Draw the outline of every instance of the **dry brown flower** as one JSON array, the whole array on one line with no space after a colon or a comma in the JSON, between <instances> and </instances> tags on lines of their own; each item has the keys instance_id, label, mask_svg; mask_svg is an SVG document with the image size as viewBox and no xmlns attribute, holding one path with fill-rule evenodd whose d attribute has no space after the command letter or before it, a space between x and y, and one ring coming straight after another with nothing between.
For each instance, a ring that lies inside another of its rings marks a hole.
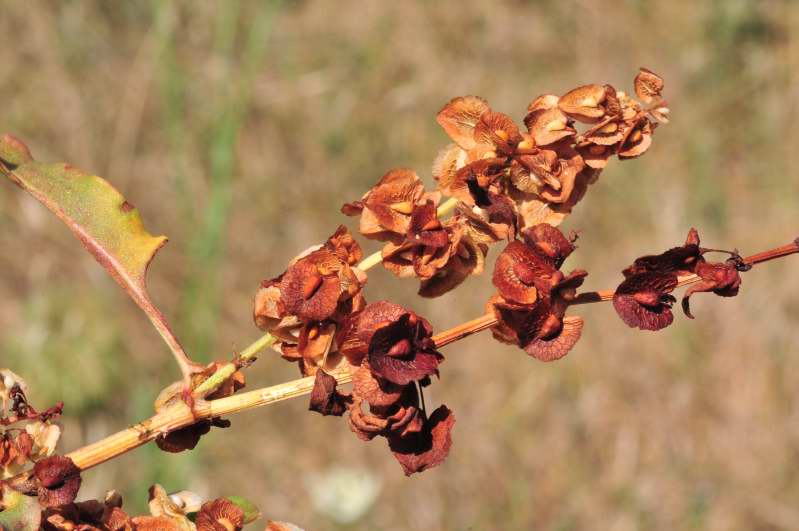
<instances>
[{"instance_id":1,"label":"dry brown flower","mask_svg":"<svg viewBox=\"0 0 799 531\"><path fill-rule=\"evenodd\" d=\"M374 375L399 385L406 385L410 383L438 373L438 366L444 357L436 350L432 338L432 328L426 320L411 312L406 312L396 320L377 329L370 339L368 353L369 365Z\"/></svg>"},{"instance_id":2,"label":"dry brown flower","mask_svg":"<svg viewBox=\"0 0 799 531\"><path fill-rule=\"evenodd\" d=\"M345 226L340 226L324 244L311 248L291 261L286 272L275 279L264 281L256 295L254 309L254 318L256 325L263 330L270 332L277 340L273 346L288 361L298 362L302 375L313 375L320 366L333 370L341 361L341 357L336 354L334 341L337 329L345 322L350 314L359 312L365 305L361 290L366 281L366 274L355 266L362 258L362 250Z\"/></svg>"},{"instance_id":3,"label":"dry brown flower","mask_svg":"<svg viewBox=\"0 0 799 531\"><path fill-rule=\"evenodd\" d=\"M349 423L351 429L361 440L368 441L377 436L392 437L403 437L412 433L417 433L423 429L424 417L419 405L419 398L416 385L411 384L401 387L401 391L393 402L380 405L367 401L365 397L355 394L354 402L350 409ZM364 412L362 406L365 401L369 406L369 412Z\"/></svg>"},{"instance_id":4,"label":"dry brown flower","mask_svg":"<svg viewBox=\"0 0 799 531\"><path fill-rule=\"evenodd\" d=\"M494 282L499 294L489 300L487 310L495 315L498 322L492 329L495 338L501 341L518 345L530 355L542 361L551 361L564 357L579 339L583 323L582 318L564 315L577 290L588 273L581 270L575 270L565 276L559 269L564 261L574 249L574 244L557 229L549 225L541 224L525 229L522 234L523 240L512 241L497 259L494 272Z\"/></svg>"},{"instance_id":5,"label":"dry brown flower","mask_svg":"<svg viewBox=\"0 0 799 531\"><path fill-rule=\"evenodd\" d=\"M538 291L543 289L544 297L549 296L550 290L565 278L559 269L563 262L574 249L573 245L558 229L547 224L539 224L522 231L523 241L510 242L505 249L498 257L494 269L493 282L502 297L512 303L526 305L534 303L539 297Z\"/></svg>"},{"instance_id":6,"label":"dry brown flower","mask_svg":"<svg viewBox=\"0 0 799 531\"><path fill-rule=\"evenodd\" d=\"M509 156L513 154L517 146L523 139L518 127L510 117L502 113L489 111L482 114L474 129L474 137L477 147L486 153L490 152L495 156Z\"/></svg>"},{"instance_id":7,"label":"dry brown flower","mask_svg":"<svg viewBox=\"0 0 799 531\"><path fill-rule=\"evenodd\" d=\"M447 226L451 230L450 245L446 262L442 264L436 263L437 270L428 278L422 280L418 294L424 297L437 297L455 288L471 275L478 275L483 271L487 245L475 241L474 232L466 233L467 227L475 227L470 222L462 223L462 219L455 219Z\"/></svg>"},{"instance_id":8,"label":"dry brown flower","mask_svg":"<svg viewBox=\"0 0 799 531\"><path fill-rule=\"evenodd\" d=\"M619 285L613 298L613 304L619 316L628 326L644 330L657 331L670 325L673 321L673 316L671 308L676 299L670 294L677 285L677 276L671 273L652 271L644 271L630 275Z\"/></svg>"},{"instance_id":9,"label":"dry brown flower","mask_svg":"<svg viewBox=\"0 0 799 531\"><path fill-rule=\"evenodd\" d=\"M539 224L523 230L522 234L524 241L528 247L547 259L554 268L559 269L563 263L571 254L575 249L574 243L575 235L571 239L564 236L562 232L556 228L548 224Z\"/></svg>"},{"instance_id":10,"label":"dry brown flower","mask_svg":"<svg viewBox=\"0 0 799 531\"><path fill-rule=\"evenodd\" d=\"M349 216L360 215L360 233L371 239L395 241L403 239L408 229L410 222L410 217L416 205L424 196L424 187L416 173L409 169L401 168L391 170L382 177L375 186L366 193L360 201L346 204L342 207L342 212Z\"/></svg>"},{"instance_id":11,"label":"dry brown flower","mask_svg":"<svg viewBox=\"0 0 799 531\"><path fill-rule=\"evenodd\" d=\"M38 483L38 496L41 506L45 508L65 505L73 502L77 494L81 484L80 470L68 457L56 455L38 461L33 467L33 475Z\"/></svg>"},{"instance_id":12,"label":"dry brown flower","mask_svg":"<svg viewBox=\"0 0 799 531\"><path fill-rule=\"evenodd\" d=\"M379 301L367 305L362 311L353 315L340 330L337 339L340 351L353 366L359 366L364 359L368 355L370 342L375 331L379 328L397 320L407 311L403 307L388 301Z\"/></svg>"},{"instance_id":13,"label":"dry brown flower","mask_svg":"<svg viewBox=\"0 0 799 531\"><path fill-rule=\"evenodd\" d=\"M455 420L454 415L447 407L442 405L433 412L428 419L424 419L422 430L401 436L388 437L389 447L407 476L423 471L441 464L447 458L452 442L451 433Z\"/></svg>"},{"instance_id":14,"label":"dry brown flower","mask_svg":"<svg viewBox=\"0 0 799 531\"><path fill-rule=\"evenodd\" d=\"M569 352L580 338L583 322L581 317L564 315L569 303L574 297L574 292L582 283L587 273L577 269L556 284L539 300L531 304L516 304L505 300L500 296L490 299L488 307L497 317L499 323L492 329L496 339L519 346L531 356L542 361L553 361L561 358Z\"/></svg>"},{"instance_id":15,"label":"dry brown flower","mask_svg":"<svg viewBox=\"0 0 799 531\"><path fill-rule=\"evenodd\" d=\"M728 297L737 295L741 282L739 271L748 267L735 252L730 252L731 258L724 263L715 263L707 262L703 255L710 250L701 247L698 232L691 228L683 246L670 249L661 254L644 256L635 260L633 264L624 270L625 280L617 289L613 299L615 309L627 325L647 330L660 330L673 322L671 306L677 300L670 294L678 284L678 276L695 274L700 278L700 282L690 287L683 296L682 303L683 312L689 317L694 318L690 312L689 299L696 292L712 292L718 295Z\"/></svg>"}]
</instances>

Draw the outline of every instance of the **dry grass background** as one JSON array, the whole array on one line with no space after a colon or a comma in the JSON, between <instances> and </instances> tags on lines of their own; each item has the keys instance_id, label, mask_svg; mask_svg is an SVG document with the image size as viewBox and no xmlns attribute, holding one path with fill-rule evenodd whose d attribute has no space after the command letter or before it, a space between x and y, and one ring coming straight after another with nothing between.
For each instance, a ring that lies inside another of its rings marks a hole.
<instances>
[{"instance_id":1,"label":"dry grass background","mask_svg":"<svg viewBox=\"0 0 799 531\"><path fill-rule=\"evenodd\" d=\"M327 236L342 219L337 206L358 196L390 167L412 166L428 179L431 160L447 140L433 120L438 108L455 95L476 93L520 120L531 97L594 81L628 90L639 65L663 75L674 121L658 131L652 150L641 159L611 165L563 227L583 230L581 245L568 264L590 270L589 288L611 288L630 259L677 244L693 224L708 244L752 252L792 240L799 232L796 132L799 71L799 5L791 2L702 1L392 2L7 2L0 7L0 124L26 140L40 160L65 160L109 178L140 208L150 230L172 238L151 268L151 289L192 353L205 360L228 356L258 336L250 317L251 298L260 279L278 274L292 255ZM148 447L85 474L84 496L118 487L132 506L143 509L148 485L159 481L169 490L188 488L210 495L248 494L269 517L293 521L309 529L748 530L799 529L799 285L791 258L747 273L738 299L696 298L696 322L679 317L675 326L657 334L628 330L605 304L580 309L588 322L580 345L562 362L544 365L483 335L449 347L441 381L433 386L427 403L446 402L456 413L454 452L443 466L407 480L380 440L364 445L341 422L309 414L302 399L238 416L227 432L215 431L191 454L170 456ZM144 318L50 214L7 183L0 193L0 362L27 377L37 404L66 400L64 449L72 449L145 417L157 390L177 376L167 352ZM415 284L378 272L371 277L366 296L405 302L442 329L479 314L491 288L485 276L436 301L415 298ZM249 373L251 387L295 378L295 367L266 354ZM349 475L365 470L363 482L337 487Z\"/></svg>"}]
</instances>

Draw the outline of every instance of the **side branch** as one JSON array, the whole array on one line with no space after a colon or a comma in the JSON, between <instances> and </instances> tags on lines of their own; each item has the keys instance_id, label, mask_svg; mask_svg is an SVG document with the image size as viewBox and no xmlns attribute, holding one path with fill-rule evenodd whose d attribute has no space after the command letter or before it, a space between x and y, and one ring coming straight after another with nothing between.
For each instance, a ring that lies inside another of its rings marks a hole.
<instances>
[{"instance_id":1,"label":"side branch","mask_svg":"<svg viewBox=\"0 0 799 531\"><path fill-rule=\"evenodd\" d=\"M145 444L161 435L192 424L199 420L233 414L293 398L310 394L314 384L314 377L308 377L211 401L197 400L193 413L184 402L178 402L169 409L131 427L66 455L82 470L86 470ZM442 347L493 326L497 321L493 315L487 314L440 333L433 337L437 347ZM799 253L799 239L787 245L752 255L743 259L745 264L754 265ZM614 290L581 293L572 304L585 304L612 300ZM340 368L331 373L340 384L351 382L351 375L348 369ZM269 344L269 340L263 338L244 352L254 354ZM680 278L678 286L684 286L697 282L700 278L694 274Z\"/></svg>"}]
</instances>

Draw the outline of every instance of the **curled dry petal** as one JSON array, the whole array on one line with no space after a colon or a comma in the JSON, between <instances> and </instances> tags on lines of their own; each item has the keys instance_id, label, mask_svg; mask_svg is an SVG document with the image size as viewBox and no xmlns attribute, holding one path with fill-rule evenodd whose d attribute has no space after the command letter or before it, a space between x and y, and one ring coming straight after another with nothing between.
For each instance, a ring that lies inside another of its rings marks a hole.
<instances>
[{"instance_id":1,"label":"curled dry petal","mask_svg":"<svg viewBox=\"0 0 799 531\"><path fill-rule=\"evenodd\" d=\"M187 426L160 436L155 439L156 444L162 451L170 453L178 453L189 450L193 450L197 445L202 436L207 434L212 427L228 428L231 422L216 418L214 419L205 419L189 426Z\"/></svg>"},{"instance_id":2,"label":"curled dry petal","mask_svg":"<svg viewBox=\"0 0 799 531\"><path fill-rule=\"evenodd\" d=\"M522 192L537 193L545 185L560 188L560 180L558 176L561 170L560 161L556 152L548 149L539 149L530 154L516 157L511 165L511 181L516 188Z\"/></svg>"},{"instance_id":3,"label":"curled dry petal","mask_svg":"<svg viewBox=\"0 0 799 531\"><path fill-rule=\"evenodd\" d=\"M444 266L436 271L430 278L422 280L418 294L423 297L431 298L440 296L459 286L463 281L471 275L476 275L482 273L487 249L486 244L479 244L474 241L473 237L468 234L464 234L462 229L453 231L453 239L451 245L451 252L448 260Z\"/></svg>"},{"instance_id":4,"label":"curled dry petal","mask_svg":"<svg viewBox=\"0 0 799 531\"><path fill-rule=\"evenodd\" d=\"M519 222L516 206L512 199L506 195L488 192L486 196L488 201L487 205L470 207L462 204L456 211L453 221L454 225L462 229L465 237L469 238L476 244L490 245L501 240L511 240L515 238Z\"/></svg>"},{"instance_id":5,"label":"curled dry petal","mask_svg":"<svg viewBox=\"0 0 799 531\"><path fill-rule=\"evenodd\" d=\"M381 408L386 408L397 403L399 401L405 386L398 385L381 378L375 377L366 361L353 373L353 395L359 399L368 402L370 406Z\"/></svg>"},{"instance_id":6,"label":"curled dry petal","mask_svg":"<svg viewBox=\"0 0 799 531\"><path fill-rule=\"evenodd\" d=\"M388 424L388 420L370 413L364 413L362 406L363 400L355 396L352 406L349 409L350 414L348 420L351 431L360 439L364 441L369 441L383 433Z\"/></svg>"},{"instance_id":7,"label":"curled dry petal","mask_svg":"<svg viewBox=\"0 0 799 531\"><path fill-rule=\"evenodd\" d=\"M583 319L577 316L566 316L560 324L559 330L555 333L546 337L539 338L531 340L524 348L527 353L539 360L547 362L557 360L565 356L574 346L580 338L583 325Z\"/></svg>"},{"instance_id":8,"label":"curled dry petal","mask_svg":"<svg viewBox=\"0 0 799 531\"><path fill-rule=\"evenodd\" d=\"M338 303L341 290L341 283L335 271L331 271L324 275L320 267L322 260L333 254L326 251L317 251L300 260L289 268L284 275L280 284L281 300L287 312L304 320L324 320L331 316L334 312Z\"/></svg>"},{"instance_id":9,"label":"curled dry petal","mask_svg":"<svg viewBox=\"0 0 799 531\"><path fill-rule=\"evenodd\" d=\"M1 476L11 476L16 468L26 464L31 460L34 443L33 439L28 433L24 432L20 433L15 436L13 432L9 431L4 434L0 433L0 472L4 472Z\"/></svg>"},{"instance_id":10,"label":"curled dry petal","mask_svg":"<svg viewBox=\"0 0 799 531\"><path fill-rule=\"evenodd\" d=\"M423 471L441 464L447 458L452 442L451 433L455 420L451 410L442 405L434 411L430 417L424 423L423 430L403 436L389 437L389 446L392 452L402 467L407 476Z\"/></svg>"},{"instance_id":11,"label":"curled dry petal","mask_svg":"<svg viewBox=\"0 0 799 531\"><path fill-rule=\"evenodd\" d=\"M422 245L428 247L439 248L449 246L449 238L447 232L438 218L436 205L432 201L428 201L423 204L416 207L412 213L407 238L409 242Z\"/></svg>"},{"instance_id":12,"label":"curled dry petal","mask_svg":"<svg viewBox=\"0 0 799 531\"><path fill-rule=\"evenodd\" d=\"M417 175L410 169L401 168L391 170L384 175L373 188L364 195L361 201L344 205L341 211L348 215L360 215L360 233L369 238L380 240L390 240L404 237L407 231L410 220L410 216L416 203L424 196L424 187Z\"/></svg>"},{"instance_id":13,"label":"curled dry petal","mask_svg":"<svg viewBox=\"0 0 799 531\"><path fill-rule=\"evenodd\" d=\"M404 385L438 373L438 366L443 357L435 348L431 338L432 329L427 321L411 312L403 314L399 319L377 329L371 337L368 354L369 366L374 374L395 384Z\"/></svg>"},{"instance_id":14,"label":"curled dry petal","mask_svg":"<svg viewBox=\"0 0 799 531\"><path fill-rule=\"evenodd\" d=\"M381 250L382 263L384 267L397 276L401 278L415 277L416 273L414 266L417 248L418 246L410 242L405 241L398 244L389 241Z\"/></svg>"},{"instance_id":15,"label":"curled dry petal","mask_svg":"<svg viewBox=\"0 0 799 531\"><path fill-rule=\"evenodd\" d=\"M481 98L474 96L456 97L445 105L438 114L436 120L455 143L465 150L473 149L476 144L474 132L475 127L484 113L491 111L487 102Z\"/></svg>"},{"instance_id":16,"label":"curled dry petal","mask_svg":"<svg viewBox=\"0 0 799 531\"><path fill-rule=\"evenodd\" d=\"M648 255L636 259L633 264L624 270L623 274L627 276L646 271L664 273L671 273L678 275L691 274L702 260L702 251L699 246L700 241L697 231L691 228L684 245L672 248L658 255Z\"/></svg>"},{"instance_id":17,"label":"curled dry petal","mask_svg":"<svg viewBox=\"0 0 799 531\"><path fill-rule=\"evenodd\" d=\"M364 309L347 320L337 336L337 343L340 351L353 366L359 366L368 352L372 336L378 328L398 320L406 311L402 306L384 300L366 305Z\"/></svg>"},{"instance_id":18,"label":"curled dry petal","mask_svg":"<svg viewBox=\"0 0 799 531\"><path fill-rule=\"evenodd\" d=\"M492 329L493 336L500 341L517 345L531 356L543 361L553 361L561 358L569 352L580 338L583 322L581 318L573 316L564 316L568 301L560 298L560 291L573 289L580 285L586 274L583 270L570 274L569 279L553 290L551 298L542 299L532 305L520 305L508 302L498 296L489 300L488 309L497 317L498 323Z\"/></svg>"},{"instance_id":19,"label":"curled dry petal","mask_svg":"<svg viewBox=\"0 0 799 531\"><path fill-rule=\"evenodd\" d=\"M597 124L582 135L583 141L589 144L603 146L610 148L624 139L624 131L623 122L617 119L607 119Z\"/></svg>"},{"instance_id":20,"label":"curled dry petal","mask_svg":"<svg viewBox=\"0 0 799 531\"><path fill-rule=\"evenodd\" d=\"M641 118L628 127L618 148L618 158L623 159L634 158L639 156L646 152L651 145L652 140L653 126L651 122L645 118Z\"/></svg>"},{"instance_id":21,"label":"curled dry petal","mask_svg":"<svg viewBox=\"0 0 799 531\"><path fill-rule=\"evenodd\" d=\"M540 194L542 198L552 203L560 204L569 202L572 198L577 182L578 176L585 166L582 158L576 151L570 150L569 156L563 156L560 160L560 166L557 178L559 186L555 188L546 185L542 190ZM572 204L577 203L575 200Z\"/></svg>"},{"instance_id":22,"label":"curled dry petal","mask_svg":"<svg viewBox=\"0 0 799 531\"><path fill-rule=\"evenodd\" d=\"M525 243L539 254L547 258L556 269L559 269L565 260L575 249L574 244L564 236L562 232L556 228L546 223L541 223L523 230L522 235Z\"/></svg>"},{"instance_id":23,"label":"curled dry petal","mask_svg":"<svg viewBox=\"0 0 799 531\"><path fill-rule=\"evenodd\" d=\"M675 274L650 271L644 271L630 276L621 283L614 294L613 301L614 308L620 317L628 326L645 330L656 331L666 327L672 323L673 317L671 306L676 299L670 294L677 285L677 278Z\"/></svg>"},{"instance_id":24,"label":"curled dry petal","mask_svg":"<svg viewBox=\"0 0 799 531\"><path fill-rule=\"evenodd\" d=\"M558 204L552 203L543 199L537 194L514 194L513 197L517 201L518 207L519 217L522 222L522 227L527 227L542 223L546 223L555 226L559 225L571 211L571 205L567 204Z\"/></svg>"},{"instance_id":25,"label":"curled dry petal","mask_svg":"<svg viewBox=\"0 0 799 531\"><path fill-rule=\"evenodd\" d=\"M642 67L634 80L634 89L636 94L641 101L646 104L650 104L661 99L661 94L664 87L664 82L661 77L647 69Z\"/></svg>"},{"instance_id":26,"label":"curled dry petal","mask_svg":"<svg viewBox=\"0 0 799 531\"><path fill-rule=\"evenodd\" d=\"M253 318L256 325L259 329L266 331L270 331L277 328L281 321L286 315L285 309L281 303L281 299L280 284L282 280L282 275L275 279L263 281L256 295L254 305Z\"/></svg>"},{"instance_id":27,"label":"curled dry petal","mask_svg":"<svg viewBox=\"0 0 799 531\"><path fill-rule=\"evenodd\" d=\"M495 266L492 280L502 297L510 301L520 304L532 304L538 299L538 290L537 286L551 278L558 272L545 258L520 241L514 241L509 243L503 252L498 256Z\"/></svg>"},{"instance_id":28,"label":"curled dry petal","mask_svg":"<svg viewBox=\"0 0 799 531\"><path fill-rule=\"evenodd\" d=\"M55 507L72 503L75 499L81 484L80 470L69 457L56 455L40 460L34 465L33 474L39 484L38 495L39 501L43 508Z\"/></svg>"},{"instance_id":29,"label":"curled dry petal","mask_svg":"<svg viewBox=\"0 0 799 531\"><path fill-rule=\"evenodd\" d=\"M481 116L474 129L474 139L478 145L491 150L497 153L506 155L511 154L516 146L522 141L522 137L518 127L510 117L502 113L494 112L486 112Z\"/></svg>"},{"instance_id":30,"label":"curled dry petal","mask_svg":"<svg viewBox=\"0 0 799 531\"><path fill-rule=\"evenodd\" d=\"M556 108L558 104L560 98L555 95L548 94L539 96L530 102L527 109L528 113L539 110L546 110Z\"/></svg>"},{"instance_id":31,"label":"curled dry petal","mask_svg":"<svg viewBox=\"0 0 799 531\"><path fill-rule=\"evenodd\" d=\"M574 147L583 159L585 165L590 168L600 170L606 167L608 159L616 154L617 146L602 145L588 141Z\"/></svg>"},{"instance_id":32,"label":"curled dry petal","mask_svg":"<svg viewBox=\"0 0 799 531\"><path fill-rule=\"evenodd\" d=\"M561 97L559 101L558 106L562 111L571 117L579 121L587 123L595 123L605 116L606 112L605 108L603 104L606 99L606 87L596 84L591 84L578 87L570 91Z\"/></svg>"},{"instance_id":33,"label":"curled dry petal","mask_svg":"<svg viewBox=\"0 0 799 531\"><path fill-rule=\"evenodd\" d=\"M536 145L541 146L546 146L567 138L575 136L576 131L572 126L568 116L557 107L534 110L528 113L524 120L526 126Z\"/></svg>"},{"instance_id":34,"label":"curled dry petal","mask_svg":"<svg viewBox=\"0 0 799 531\"><path fill-rule=\"evenodd\" d=\"M335 253L340 261L350 266L357 264L363 257L363 253L360 246L349 231L346 226L340 225L334 234L330 236L324 245Z\"/></svg>"},{"instance_id":35,"label":"curled dry petal","mask_svg":"<svg viewBox=\"0 0 799 531\"><path fill-rule=\"evenodd\" d=\"M303 370L303 374L306 376L314 374L316 368L323 365L328 357L332 347L336 331L336 324L330 321L309 321L303 325L300 331L299 340L297 347L297 351L303 361L303 367L312 371Z\"/></svg>"},{"instance_id":36,"label":"curled dry petal","mask_svg":"<svg viewBox=\"0 0 799 531\"><path fill-rule=\"evenodd\" d=\"M455 181L458 170L465 166L468 161L467 152L456 144L451 144L440 151L433 163L432 172L432 176L436 180L439 190L446 195L450 196L454 195L452 187Z\"/></svg>"},{"instance_id":37,"label":"curled dry petal","mask_svg":"<svg viewBox=\"0 0 799 531\"><path fill-rule=\"evenodd\" d=\"M118 507L112 507L107 509L101 522L109 531L133 531L132 521L127 513Z\"/></svg>"},{"instance_id":38,"label":"curled dry petal","mask_svg":"<svg viewBox=\"0 0 799 531\"><path fill-rule=\"evenodd\" d=\"M28 386L22 378L9 369L0 369L0 404L4 410L11 401L10 395L13 389L17 388L21 391L23 395L27 395L28 391Z\"/></svg>"},{"instance_id":39,"label":"curled dry petal","mask_svg":"<svg viewBox=\"0 0 799 531\"><path fill-rule=\"evenodd\" d=\"M237 531L241 530L244 524L244 511L230 500L223 498L204 503L196 517L197 531Z\"/></svg>"},{"instance_id":40,"label":"curled dry petal","mask_svg":"<svg viewBox=\"0 0 799 531\"><path fill-rule=\"evenodd\" d=\"M416 203L424 193L424 188L418 176L412 170L401 168L392 170L385 174L374 188L369 192L365 202L366 207L374 214L383 229L398 234L403 234L407 232L410 216Z\"/></svg>"},{"instance_id":41,"label":"curled dry petal","mask_svg":"<svg viewBox=\"0 0 799 531\"><path fill-rule=\"evenodd\" d=\"M451 194L461 201L469 205L485 206L489 201L487 193L500 191L501 180L505 174L505 164L501 159L491 158L487 159L480 159L470 163L458 170L450 187Z\"/></svg>"},{"instance_id":42,"label":"curled dry petal","mask_svg":"<svg viewBox=\"0 0 799 531\"><path fill-rule=\"evenodd\" d=\"M311 393L309 410L317 412L325 416L329 415L338 416L342 416L351 400L350 396L341 393L337 391L337 382L335 378L322 370L318 370L315 377L314 386Z\"/></svg>"},{"instance_id":43,"label":"curled dry petal","mask_svg":"<svg viewBox=\"0 0 799 531\"><path fill-rule=\"evenodd\" d=\"M741 284L741 280L739 272L734 261L724 263L716 263L700 262L697 266L695 272L700 278L700 282L689 287L684 294L681 302L682 308L686 316L693 318L690 308L690 298L694 293L707 292L712 292L719 296L730 297L737 295Z\"/></svg>"}]
</instances>

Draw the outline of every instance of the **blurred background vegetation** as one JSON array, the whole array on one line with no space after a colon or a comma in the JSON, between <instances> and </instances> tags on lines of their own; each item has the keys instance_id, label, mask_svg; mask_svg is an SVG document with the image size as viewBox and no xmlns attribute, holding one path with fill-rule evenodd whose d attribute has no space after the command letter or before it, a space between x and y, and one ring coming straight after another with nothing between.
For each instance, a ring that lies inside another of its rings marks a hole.
<instances>
[{"instance_id":1,"label":"blurred background vegetation","mask_svg":"<svg viewBox=\"0 0 799 531\"><path fill-rule=\"evenodd\" d=\"M342 220L339 204L358 197L390 167L411 166L428 180L431 161L447 140L433 119L440 107L455 95L478 94L519 120L532 97L596 81L628 91L639 65L663 75L673 123L658 130L651 152L638 160L612 163L563 227L583 231L580 247L566 266L587 268L589 289L612 288L632 258L680 243L691 225L698 228L706 244L752 252L788 242L798 235L796 119L799 97L799 4L786 1L685 1L399 2L128 2L27 0L3 2L0 17L0 92L2 128L26 140L40 161L65 160L110 179L141 211L150 231L172 239L151 268L150 289L192 354L202 360L227 357L257 337L249 305L260 280L280 273L289 257L327 237ZM311 530L334 529L750 530L799 529L799 284L792 258L748 272L737 299L695 298L695 322L678 316L676 325L657 334L631 331L603 304L579 309L587 321L583 339L564 361L543 365L483 334L449 347L441 381L431 388L428 404L446 403L456 414L453 451L445 465L407 480L381 440L366 444L353 437L344 421L308 414L306 400L296 400L235 417L231 428L205 437L197 451L173 457L148 446L85 474L84 497L119 488L130 506L143 511L150 483L212 495L249 495L270 518L292 521ZM178 376L171 358L144 317L51 214L6 182L0 194L0 363L28 378L35 405L66 401L64 451L92 441L149 415L157 391ZM367 298L391 298L427 316L439 330L479 314L492 289L486 275L435 301L418 299L415 284L379 271L370 276ZM269 352L247 373L251 388L295 378L296 368Z\"/></svg>"}]
</instances>

